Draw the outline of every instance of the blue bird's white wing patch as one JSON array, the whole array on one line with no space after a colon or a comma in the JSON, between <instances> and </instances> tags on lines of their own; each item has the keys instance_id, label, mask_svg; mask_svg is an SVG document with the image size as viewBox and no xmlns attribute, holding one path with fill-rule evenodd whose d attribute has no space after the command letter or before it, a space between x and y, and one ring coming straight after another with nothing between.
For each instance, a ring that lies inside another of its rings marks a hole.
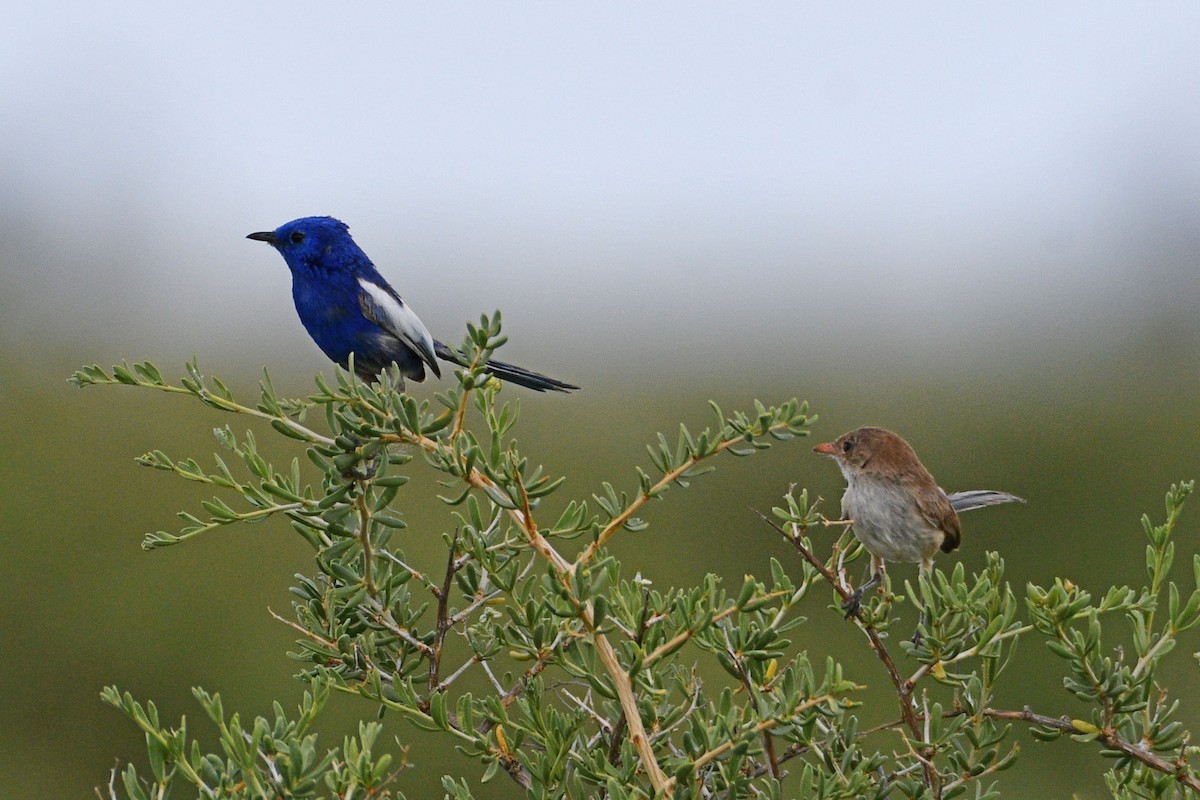
<instances>
[{"instance_id":1,"label":"blue bird's white wing patch","mask_svg":"<svg viewBox=\"0 0 1200 800\"><path fill-rule=\"evenodd\" d=\"M428 365L435 375L440 375L440 370L435 360L434 343L431 335L415 313L405 305L401 299L390 287L382 286L359 276L358 283L362 290L360 301L364 314L373 321L398 338L409 347Z\"/></svg>"}]
</instances>

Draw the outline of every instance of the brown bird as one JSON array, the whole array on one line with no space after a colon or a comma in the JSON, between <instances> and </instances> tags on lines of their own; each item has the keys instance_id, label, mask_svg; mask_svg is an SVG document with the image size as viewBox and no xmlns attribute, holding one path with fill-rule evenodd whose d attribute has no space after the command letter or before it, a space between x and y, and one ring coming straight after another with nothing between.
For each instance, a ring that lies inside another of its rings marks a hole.
<instances>
[{"instance_id":1,"label":"brown bird","mask_svg":"<svg viewBox=\"0 0 1200 800\"><path fill-rule=\"evenodd\" d=\"M835 441L814 447L814 452L833 457L848 483L842 498L842 517L852 522L854 533L871 555L871 577L842 604L848 618L858 612L864 593L880 584L884 574L885 562L916 562L922 573L930 572L937 551L950 553L961 543L961 527L958 512L1009 502L1025 502L1020 498L1004 492L977 490L948 494L940 488L907 442L897 434L878 427L863 427L845 434Z\"/></svg>"}]
</instances>

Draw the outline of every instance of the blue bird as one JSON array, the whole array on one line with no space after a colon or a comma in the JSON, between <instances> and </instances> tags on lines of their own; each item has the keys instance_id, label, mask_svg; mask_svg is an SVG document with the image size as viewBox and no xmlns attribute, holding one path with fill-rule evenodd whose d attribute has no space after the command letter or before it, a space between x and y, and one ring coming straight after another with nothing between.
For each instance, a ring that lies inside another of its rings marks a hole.
<instances>
[{"instance_id":1,"label":"blue bird","mask_svg":"<svg viewBox=\"0 0 1200 800\"><path fill-rule=\"evenodd\" d=\"M363 250L354 241L346 224L328 215L295 219L273 230L251 233L246 238L271 244L283 257L291 273L293 299L301 321L313 340L328 357L345 369L353 352L355 373L368 383L394 363L399 369L403 389L403 377L422 382L427 368L440 378L439 359L461 366L467 364L463 353L432 338L424 324L380 274ZM567 392L580 388L502 361L489 361L485 369L497 378L541 392L549 390Z\"/></svg>"}]
</instances>

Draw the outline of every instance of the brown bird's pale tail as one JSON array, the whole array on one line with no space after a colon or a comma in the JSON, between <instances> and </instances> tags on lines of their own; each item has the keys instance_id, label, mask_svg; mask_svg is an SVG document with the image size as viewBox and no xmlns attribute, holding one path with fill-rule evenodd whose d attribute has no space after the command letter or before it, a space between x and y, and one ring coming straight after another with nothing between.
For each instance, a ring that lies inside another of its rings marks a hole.
<instances>
[{"instance_id":1,"label":"brown bird's pale tail","mask_svg":"<svg viewBox=\"0 0 1200 800\"><path fill-rule=\"evenodd\" d=\"M990 506L1008 503L1026 503L1024 499L1008 493L990 490L972 490L948 494L951 505L957 513Z\"/></svg>"}]
</instances>

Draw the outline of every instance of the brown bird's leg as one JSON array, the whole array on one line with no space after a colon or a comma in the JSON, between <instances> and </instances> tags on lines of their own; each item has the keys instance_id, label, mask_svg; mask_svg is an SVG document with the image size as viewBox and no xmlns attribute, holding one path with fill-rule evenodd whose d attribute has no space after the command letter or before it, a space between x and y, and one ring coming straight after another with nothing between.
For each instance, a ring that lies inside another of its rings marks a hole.
<instances>
[{"instance_id":1,"label":"brown bird's leg","mask_svg":"<svg viewBox=\"0 0 1200 800\"><path fill-rule=\"evenodd\" d=\"M881 584L885 570L883 561L872 554L869 567L870 577L864 582L843 602L842 606L846 620L858 614L863 598L867 592Z\"/></svg>"}]
</instances>

